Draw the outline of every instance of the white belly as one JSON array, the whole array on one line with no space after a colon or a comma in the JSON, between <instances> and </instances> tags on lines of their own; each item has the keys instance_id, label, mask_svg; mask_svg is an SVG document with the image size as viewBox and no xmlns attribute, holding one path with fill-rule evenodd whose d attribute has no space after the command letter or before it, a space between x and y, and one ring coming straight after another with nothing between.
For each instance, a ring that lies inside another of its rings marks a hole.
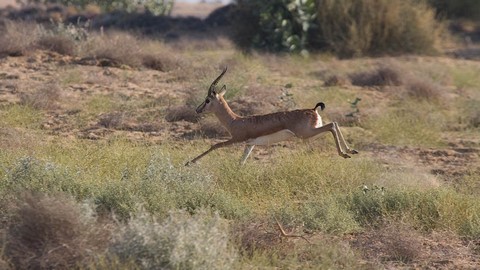
<instances>
[{"instance_id":1,"label":"white belly","mask_svg":"<svg viewBox=\"0 0 480 270\"><path fill-rule=\"evenodd\" d=\"M247 140L246 144L251 145L270 145L278 142L287 140L293 137L295 137L295 134L291 131L287 129L279 131L278 132L263 136L252 139Z\"/></svg>"}]
</instances>

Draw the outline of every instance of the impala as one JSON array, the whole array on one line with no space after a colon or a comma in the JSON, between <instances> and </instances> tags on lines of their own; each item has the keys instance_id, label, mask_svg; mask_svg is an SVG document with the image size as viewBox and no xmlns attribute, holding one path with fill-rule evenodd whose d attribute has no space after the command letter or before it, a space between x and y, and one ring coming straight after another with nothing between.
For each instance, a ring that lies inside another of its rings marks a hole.
<instances>
[{"instance_id":1,"label":"impala","mask_svg":"<svg viewBox=\"0 0 480 270\"><path fill-rule=\"evenodd\" d=\"M357 154L357 151L348 147L336 121L323 126L321 117L318 113L317 108L321 110L325 109L325 104L322 102L317 103L313 109L307 109L279 112L262 115L258 115L242 117L233 112L223 97L226 91L225 85L217 92L217 84L226 72L226 67L221 74L214 80L209 88L205 101L200 104L195 111L199 114L213 112L221 123L231 135L231 139L213 145L206 151L184 165L188 165L197 161L212 151L219 148L228 146L233 144L245 142L246 144L243 155L240 162L244 164L246 160L256 145L269 145L295 137L303 139L307 139L328 131L332 133L336 146L339 155L344 158L350 158L349 154Z\"/></svg>"}]
</instances>

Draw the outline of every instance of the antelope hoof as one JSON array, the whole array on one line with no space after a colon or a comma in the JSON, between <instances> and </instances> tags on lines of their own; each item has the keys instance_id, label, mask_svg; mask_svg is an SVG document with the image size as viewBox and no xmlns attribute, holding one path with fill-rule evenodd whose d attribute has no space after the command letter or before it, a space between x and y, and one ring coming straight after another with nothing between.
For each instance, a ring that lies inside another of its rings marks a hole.
<instances>
[{"instance_id":1,"label":"antelope hoof","mask_svg":"<svg viewBox=\"0 0 480 270\"><path fill-rule=\"evenodd\" d=\"M357 150L353 149L349 149L348 152L351 154L358 154L359 152Z\"/></svg>"},{"instance_id":2,"label":"antelope hoof","mask_svg":"<svg viewBox=\"0 0 480 270\"><path fill-rule=\"evenodd\" d=\"M189 161L185 164L185 166L189 166L194 162Z\"/></svg>"},{"instance_id":3,"label":"antelope hoof","mask_svg":"<svg viewBox=\"0 0 480 270\"><path fill-rule=\"evenodd\" d=\"M340 155L344 158L352 158L347 154L343 153Z\"/></svg>"}]
</instances>

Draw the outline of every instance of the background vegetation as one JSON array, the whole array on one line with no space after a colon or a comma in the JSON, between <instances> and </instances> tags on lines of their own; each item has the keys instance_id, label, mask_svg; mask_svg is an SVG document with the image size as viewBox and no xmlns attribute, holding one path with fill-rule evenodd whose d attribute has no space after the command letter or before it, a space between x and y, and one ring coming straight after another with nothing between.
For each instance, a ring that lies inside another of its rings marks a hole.
<instances>
[{"instance_id":1,"label":"background vegetation","mask_svg":"<svg viewBox=\"0 0 480 270\"><path fill-rule=\"evenodd\" d=\"M435 10L422 1L397 1L367 0L355 1L347 0L335 1L331 0L313 1L253 1L239 1L237 16L233 26L235 32L234 39L240 47L245 48L255 47L271 51L291 51L316 50L331 51L342 57L407 53L431 53L435 52L438 35L443 31L441 25L435 18Z\"/></svg>"},{"instance_id":2,"label":"background vegetation","mask_svg":"<svg viewBox=\"0 0 480 270\"><path fill-rule=\"evenodd\" d=\"M242 53L223 36L201 31L202 38L182 36L172 42L111 28L96 32L87 25L62 23L42 25L29 22L5 21L0 29L0 269L252 269L263 268L306 269L377 269L399 267L439 267L476 268L480 252L480 144L479 140L480 66L477 61L458 59L434 47L441 40L433 9L421 2L381 1L323 1L276 2L268 7L260 1L239 1L237 20L249 18L248 23L231 31L239 34L250 27L260 30L250 37L238 36L237 42L270 50L300 52L309 48L309 57L285 54L274 55L261 52ZM323 120L338 122L349 144L361 153L350 160L338 157L329 133L307 144L288 142L256 149L245 166L239 166L240 147L225 148L207 156L197 165L185 168L184 163L227 135L213 116L199 117L193 110L203 98L211 81L226 64L230 68L224 80L228 88L227 99L237 113L251 114L310 107L320 100L327 104ZM396 57L341 59L312 50L313 43L342 57L391 54ZM416 24L404 25L407 14ZM320 20L326 20L322 27L315 26Z\"/></svg>"}]
</instances>

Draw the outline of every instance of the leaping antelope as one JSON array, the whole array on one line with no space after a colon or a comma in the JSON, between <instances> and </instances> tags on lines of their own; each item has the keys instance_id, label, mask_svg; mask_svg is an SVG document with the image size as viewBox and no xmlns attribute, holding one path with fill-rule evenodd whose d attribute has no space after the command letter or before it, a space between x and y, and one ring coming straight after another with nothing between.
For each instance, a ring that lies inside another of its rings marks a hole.
<instances>
[{"instance_id":1,"label":"leaping antelope","mask_svg":"<svg viewBox=\"0 0 480 270\"><path fill-rule=\"evenodd\" d=\"M223 97L226 91L225 84L217 94L216 86L227 70L226 67L221 74L214 80L209 88L205 101L198 106L196 110L197 114L204 113L213 112L222 124L228 131L231 135L231 139L213 145L206 151L185 164L186 166L197 161L212 151L219 148L228 146L237 143L245 142L246 144L243 155L240 162L244 164L246 160L256 145L269 145L295 137L303 139L308 139L322 133L329 131L333 134L337 150L339 155L344 158L350 158L349 154L357 154L357 151L348 147L336 121L323 126L321 117L318 113L317 108L324 109L326 105L321 101L312 109L305 109L242 117L233 112Z\"/></svg>"}]
</instances>

